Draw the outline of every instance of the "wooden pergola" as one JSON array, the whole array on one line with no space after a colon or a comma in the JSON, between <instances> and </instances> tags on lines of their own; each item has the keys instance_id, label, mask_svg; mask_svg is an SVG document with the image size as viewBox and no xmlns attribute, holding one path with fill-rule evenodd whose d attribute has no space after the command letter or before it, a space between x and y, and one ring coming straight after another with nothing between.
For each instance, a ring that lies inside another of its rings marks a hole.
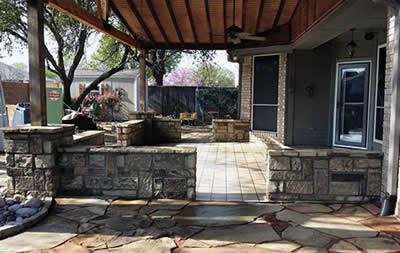
<instances>
[{"instance_id":1,"label":"wooden pergola","mask_svg":"<svg viewBox=\"0 0 400 253\"><path fill-rule=\"evenodd\" d=\"M46 4L75 19L125 44L140 49L140 109L145 111L145 65L144 58L146 49L192 49L196 50L213 49L223 49L227 50L289 44L294 42L321 20L347 0L200 0L96 0L97 13L93 13L81 7L73 0L28 0L29 54L31 101L31 124L43 126L47 124L46 116L44 46L43 23L43 8ZM266 37L263 41L245 41L235 45L225 31L229 27L234 24L241 28L244 33ZM124 26L128 32L124 32L117 29L110 24L109 19L111 11Z\"/></svg>"}]
</instances>

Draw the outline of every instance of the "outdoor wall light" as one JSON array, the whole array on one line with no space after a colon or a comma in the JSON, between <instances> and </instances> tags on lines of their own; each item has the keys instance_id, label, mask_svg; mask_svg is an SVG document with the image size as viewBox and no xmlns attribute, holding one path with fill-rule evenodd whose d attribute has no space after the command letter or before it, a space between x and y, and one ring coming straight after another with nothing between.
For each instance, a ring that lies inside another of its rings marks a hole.
<instances>
[{"instance_id":1,"label":"outdoor wall light","mask_svg":"<svg viewBox=\"0 0 400 253\"><path fill-rule=\"evenodd\" d=\"M354 56L356 47L358 46L354 41L354 33L355 29L353 29L355 28L351 29L352 35L352 39L346 46L346 51L348 55L348 56L352 58Z\"/></svg>"}]
</instances>

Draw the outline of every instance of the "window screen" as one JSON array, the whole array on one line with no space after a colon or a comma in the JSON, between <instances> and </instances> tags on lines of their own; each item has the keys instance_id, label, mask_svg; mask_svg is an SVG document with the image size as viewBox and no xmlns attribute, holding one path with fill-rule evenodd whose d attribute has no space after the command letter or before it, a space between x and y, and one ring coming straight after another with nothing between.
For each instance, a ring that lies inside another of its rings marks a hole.
<instances>
[{"instance_id":1,"label":"window screen","mask_svg":"<svg viewBox=\"0 0 400 253\"><path fill-rule=\"evenodd\" d=\"M253 103L253 129L256 130L276 132L277 130L277 119L278 97L279 73L279 56L262 56L254 58L254 80Z\"/></svg>"}]
</instances>

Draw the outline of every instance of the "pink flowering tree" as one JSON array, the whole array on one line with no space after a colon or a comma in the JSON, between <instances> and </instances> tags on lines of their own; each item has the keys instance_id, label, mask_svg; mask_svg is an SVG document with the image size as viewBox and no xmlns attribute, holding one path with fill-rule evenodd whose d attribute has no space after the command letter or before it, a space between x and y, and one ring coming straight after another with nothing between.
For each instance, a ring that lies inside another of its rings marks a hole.
<instances>
[{"instance_id":1,"label":"pink flowering tree","mask_svg":"<svg viewBox=\"0 0 400 253\"><path fill-rule=\"evenodd\" d=\"M193 71L189 69L185 68L181 68L173 72L165 78L164 77L163 85L166 86L197 86L198 84L197 80L193 75Z\"/></svg>"}]
</instances>

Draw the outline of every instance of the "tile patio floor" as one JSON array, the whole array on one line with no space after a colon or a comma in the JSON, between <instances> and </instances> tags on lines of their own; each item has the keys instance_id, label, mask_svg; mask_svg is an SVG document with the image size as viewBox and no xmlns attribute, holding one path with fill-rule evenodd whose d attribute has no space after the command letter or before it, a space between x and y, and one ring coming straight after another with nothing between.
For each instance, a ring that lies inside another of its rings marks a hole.
<instances>
[{"instance_id":1,"label":"tile patio floor","mask_svg":"<svg viewBox=\"0 0 400 253\"><path fill-rule=\"evenodd\" d=\"M283 253L287 252L306 253L379 253L400 252L400 223L393 217L375 217L379 210L376 206L369 204L362 205L278 204L239 202L217 202L170 200L109 200L100 198L82 197L80 198L57 198L55 207L46 219L32 228L18 235L0 241L0 252L59 253L69 252L76 253L102 252L167 253Z\"/></svg>"},{"instance_id":2,"label":"tile patio floor","mask_svg":"<svg viewBox=\"0 0 400 253\"><path fill-rule=\"evenodd\" d=\"M264 173L266 170L266 147L264 143L252 135L249 143L201 143L191 144L187 143L178 145L193 145L197 147L197 187L196 192L197 200L224 201L251 201L255 202L264 201L266 187Z\"/></svg>"}]
</instances>

